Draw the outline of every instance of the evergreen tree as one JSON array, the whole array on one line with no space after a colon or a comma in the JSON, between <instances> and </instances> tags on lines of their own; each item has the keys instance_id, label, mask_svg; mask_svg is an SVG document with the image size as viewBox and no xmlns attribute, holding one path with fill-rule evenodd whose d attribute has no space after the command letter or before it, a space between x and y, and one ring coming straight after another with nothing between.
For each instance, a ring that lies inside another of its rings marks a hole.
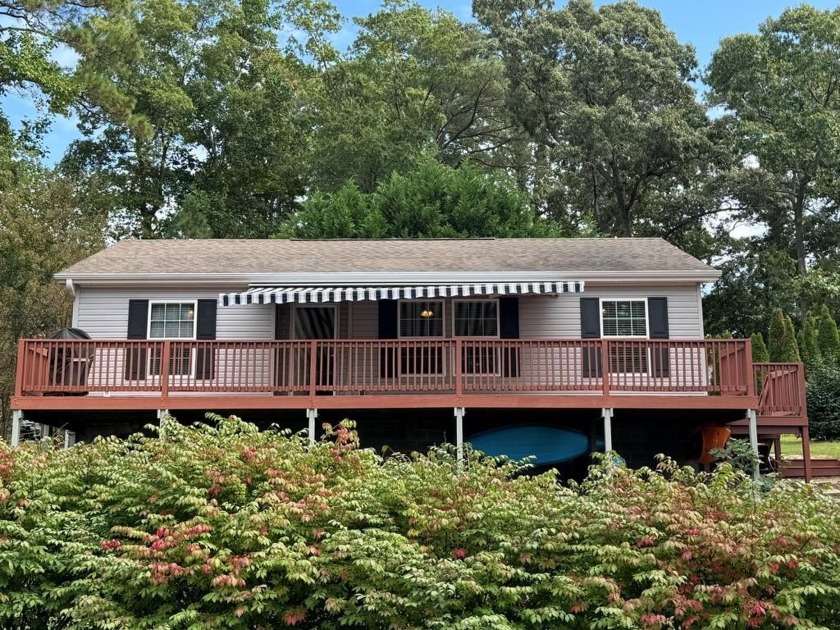
<instances>
[{"instance_id":1,"label":"evergreen tree","mask_svg":"<svg viewBox=\"0 0 840 630\"><path fill-rule=\"evenodd\" d=\"M838 327L827 306L823 305L817 317L817 326L816 337L822 362L825 366L837 366L840 361L840 338L838 338Z\"/></svg>"},{"instance_id":2,"label":"evergreen tree","mask_svg":"<svg viewBox=\"0 0 840 630\"><path fill-rule=\"evenodd\" d=\"M818 341L818 317L812 313L808 313L798 336L798 343L802 359L806 366L810 370L819 364L821 360L821 353Z\"/></svg>"},{"instance_id":3,"label":"evergreen tree","mask_svg":"<svg viewBox=\"0 0 840 630\"><path fill-rule=\"evenodd\" d=\"M794 328L793 323L790 317L785 314L785 334L784 339L785 343L783 347L783 354L780 361L785 362L800 362L801 358L797 342L796 334Z\"/></svg>"},{"instance_id":4,"label":"evergreen tree","mask_svg":"<svg viewBox=\"0 0 840 630\"><path fill-rule=\"evenodd\" d=\"M776 362L800 362L800 357L792 322L790 318L782 310L777 308L773 312L771 319L769 333L769 352L771 361Z\"/></svg>"},{"instance_id":5,"label":"evergreen tree","mask_svg":"<svg viewBox=\"0 0 840 630\"><path fill-rule=\"evenodd\" d=\"M755 332L750 336L752 347L752 355L754 363L765 363L770 361L770 355L761 332Z\"/></svg>"}]
</instances>

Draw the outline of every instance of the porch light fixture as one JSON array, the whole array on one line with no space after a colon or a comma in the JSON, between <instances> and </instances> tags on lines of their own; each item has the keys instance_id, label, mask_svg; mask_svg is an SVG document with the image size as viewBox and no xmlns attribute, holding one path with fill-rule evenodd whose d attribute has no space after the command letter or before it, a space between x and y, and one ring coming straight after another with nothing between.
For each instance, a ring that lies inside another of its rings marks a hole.
<instances>
[{"instance_id":1,"label":"porch light fixture","mask_svg":"<svg viewBox=\"0 0 840 630\"><path fill-rule=\"evenodd\" d=\"M434 314L432 310L425 310L421 311L420 316L423 318L428 319L434 316Z\"/></svg>"}]
</instances>

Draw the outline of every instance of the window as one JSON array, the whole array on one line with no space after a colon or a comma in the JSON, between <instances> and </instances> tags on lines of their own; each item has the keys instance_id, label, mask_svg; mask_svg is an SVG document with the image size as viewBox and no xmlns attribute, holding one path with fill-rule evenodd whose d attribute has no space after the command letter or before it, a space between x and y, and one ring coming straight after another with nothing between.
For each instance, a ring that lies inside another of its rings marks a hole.
<instances>
[{"instance_id":1,"label":"window","mask_svg":"<svg viewBox=\"0 0 840 630\"><path fill-rule=\"evenodd\" d=\"M443 337L443 302L436 300L422 300L420 301L408 301L400 302L400 310L399 333L400 337Z\"/></svg>"},{"instance_id":2,"label":"window","mask_svg":"<svg viewBox=\"0 0 840 630\"><path fill-rule=\"evenodd\" d=\"M602 300L602 336L635 337L647 338L647 323L646 300Z\"/></svg>"},{"instance_id":3,"label":"window","mask_svg":"<svg viewBox=\"0 0 840 630\"><path fill-rule=\"evenodd\" d=\"M196 311L196 302L150 302L148 339L195 339ZM171 346L170 365L170 375L191 375L191 351L189 347L176 345ZM159 375L161 371L161 350L152 350L149 365L150 375Z\"/></svg>"},{"instance_id":4,"label":"window","mask_svg":"<svg viewBox=\"0 0 840 630\"><path fill-rule=\"evenodd\" d=\"M442 337L444 333L443 326L443 316L444 306L443 301L438 300L400 301L399 310L399 337ZM441 374L443 370L443 351L441 347L435 346L426 346L412 347L400 347L400 373L406 375L429 374Z\"/></svg>"},{"instance_id":5,"label":"window","mask_svg":"<svg viewBox=\"0 0 840 630\"><path fill-rule=\"evenodd\" d=\"M459 300L454 302L454 337L497 337L499 333L498 300Z\"/></svg>"},{"instance_id":6,"label":"window","mask_svg":"<svg viewBox=\"0 0 840 630\"><path fill-rule=\"evenodd\" d=\"M459 337L498 337L499 333L498 300L454 300L453 324L454 336ZM462 351L462 363L464 372L468 374L496 374L498 370L498 348L477 341L475 346L466 341Z\"/></svg>"},{"instance_id":7,"label":"window","mask_svg":"<svg viewBox=\"0 0 840 630\"><path fill-rule=\"evenodd\" d=\"M647 320L646 300L602 300L601 304L602 316L602 337L628 337L647 338L648 331ZM613 373L628 373L647 374L649 370L648 349L639 344L629 341L623 343L619 341L610 345L609 370Z\"/></svg>"}]
</instances>

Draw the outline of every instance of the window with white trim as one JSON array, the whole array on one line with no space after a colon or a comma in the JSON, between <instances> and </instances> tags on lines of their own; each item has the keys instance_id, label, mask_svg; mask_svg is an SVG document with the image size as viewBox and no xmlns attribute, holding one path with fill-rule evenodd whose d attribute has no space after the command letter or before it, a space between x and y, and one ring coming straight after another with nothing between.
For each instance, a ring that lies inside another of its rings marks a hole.
<instances>
[{"instance_id":1,"label":"window with white trim","mask_svg":"<svg viewBox=\"0 0 840 630\"><path fill-rule=\"evenodd\" d=\"M648 335L647 314L647 301L643 299L626 299L622 300L601 300L601 325L602 337L613 337L646 339ZM649 370L649 361L647 348L628 340L626 343L615 342L610 345L609 370L613 373L628 373L647 374Z\"/></svg>"},{"instance_id":2,"label":"window with white trim","mask_svg":"<svg viewBox=\"0 0 840 630\"><path fill-rule=\"evenodd\" d=\"M186 302L150 302L148 339L195 339L196 333L196 301ZM176 345L171 346L169 372L173 375L188 375L192 373L191 349L187 346ZM149 374L155 376L161 373L161 351L152 349L149 364Z\"/></svg>"}]
</instances>

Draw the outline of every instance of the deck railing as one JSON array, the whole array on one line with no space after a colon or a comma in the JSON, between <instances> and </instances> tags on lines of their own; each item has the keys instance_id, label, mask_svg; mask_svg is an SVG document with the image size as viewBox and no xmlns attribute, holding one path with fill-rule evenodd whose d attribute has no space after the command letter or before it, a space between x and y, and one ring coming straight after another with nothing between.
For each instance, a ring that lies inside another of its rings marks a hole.
<instances>
[{"instance_id":1,"label":"deck railing","mask_svg":"<svg viewBox=\"0 0 840 630\"><path fill-rule=\"evenodd\" d=\"M126 340L38 340L20 340L15 395L83 394L93 392L125 393L150 392L165 396L182 393L366 394L448 392L458 394L485 393L690 393L731 396L750 396L756 393L749 340L529 339L293 340L262 341ZM788 399L774 398L771 404L783 408Z\"/></svg>"},{"instance_id":2,"label":"deck railing","mask_svg":"<svg viewBox=\"0 0 840 630\"><path fill-rule=\"evenodd\" d=\"M805 417L807 414L805 398L805 383L803 365L799 363L755 363L754 370L756 391L759 395L759 415L767 417Z\"/></svg>"}]
</instances>

